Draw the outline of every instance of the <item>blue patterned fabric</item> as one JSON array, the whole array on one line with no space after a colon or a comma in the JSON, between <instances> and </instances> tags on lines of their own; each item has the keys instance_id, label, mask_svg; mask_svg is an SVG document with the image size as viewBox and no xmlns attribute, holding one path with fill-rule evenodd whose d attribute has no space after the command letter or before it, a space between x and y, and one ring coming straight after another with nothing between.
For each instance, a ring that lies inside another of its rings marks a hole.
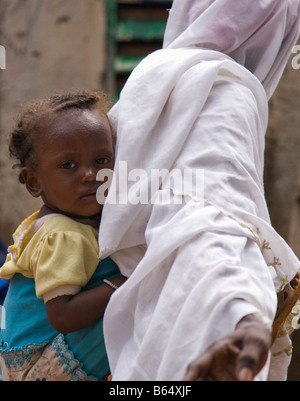
<instances>
[{"instance_id":1,"label":"blue patterned fabric","mask_svg":"<svg viewBox=\"0 0 300 401\"><path fill-rule=\"evenodd\" d=\"M20 368L25 359L32 358L32 353L39 353L41 348L53 341L59 334L52 327L48 319L45 305L43 300L36 297L34 279L25 277L20 274L16 274L10 281L7 295L4 302L5 318L2 318L0 341L0 354L7 359L13 360L15 355L15 361ZM109 367L105 349L103 331L103 320L101 319L83 329L76 332L67 334L63 336L66 347L72 354L76 360L80 361L81 367L86 374L94 376L100 381L109 371ZM94 274L88 284L81 290L84 291L93 288L98 285L102 284L105 278L110 279L121 274L117 266L110 258L108 258L100 262Z\"/></svg>"},{"instance_id":2,"label":"blue patterned fabric","mask_svg":"<svg viewBox=\"0 0 300 401\"><path fill-rule=\"evenodd\" d=\"M3 305L4 299L6 295L8 287L8 280L2 279L0 279L0 305ZM4 242L3 242L0 237L0 265L1 267L4 263L6 259L7 252L7 248Z\"/></svg>"}]
</instances>

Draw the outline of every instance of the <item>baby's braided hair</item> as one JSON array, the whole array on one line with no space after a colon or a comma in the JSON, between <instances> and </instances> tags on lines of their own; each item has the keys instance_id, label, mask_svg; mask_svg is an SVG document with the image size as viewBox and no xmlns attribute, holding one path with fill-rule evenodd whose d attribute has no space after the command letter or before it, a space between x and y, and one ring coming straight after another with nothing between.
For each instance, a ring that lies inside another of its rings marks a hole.
<instances>
[{"instance_id":1,"label":"baby's braided hair","mask_svg":"<svg viewBox=\"0 0 300 401\"><path fill-rule=\"evenodd\" d=\"M90 109L97 108L106 115L111 105L107 96L103 93L85 90L75 90L68 92L56 93L48 97L36 101L26 106L21 113L17 121L16 126L10 134L9 152L11 157L16 159L20 162L12 167L29 167L36 168L36 159L34 149L35 139L39 132L40 125L43 117L48 116L51 118L51 113L58 113L72 109ZM114 143L115 141L115 133L110 123ZM19 182L24 183L22 174L19 174Z\"/></svg>"}]
</instances>

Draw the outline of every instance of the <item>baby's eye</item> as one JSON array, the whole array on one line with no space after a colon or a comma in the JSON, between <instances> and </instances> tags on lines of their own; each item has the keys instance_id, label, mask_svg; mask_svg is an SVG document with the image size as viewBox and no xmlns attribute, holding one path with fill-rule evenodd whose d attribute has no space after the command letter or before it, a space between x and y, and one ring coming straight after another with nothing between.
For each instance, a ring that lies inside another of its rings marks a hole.
<instances>
[{"instance_id":1,"label":"baby's eye","mask_svg":"<svg viewBox=\"0 0 300 401\"><path fill-rule=\"evenodd\" d=\"M97 164L105 164L109 163L109 160L106 158L100 158L96 160Z\"/></svg>"},{"instance_id":2,"label":"baby's eye","mask_svg":"<svg viewBox=\"0 0 300 401\"><path fill-rule=\"evenodd\" d=\"M65 169L71 169L75 167L75 163L71 161L70 161L63 163L60 167L60 168Z\"/></svg>"}]
</instances>

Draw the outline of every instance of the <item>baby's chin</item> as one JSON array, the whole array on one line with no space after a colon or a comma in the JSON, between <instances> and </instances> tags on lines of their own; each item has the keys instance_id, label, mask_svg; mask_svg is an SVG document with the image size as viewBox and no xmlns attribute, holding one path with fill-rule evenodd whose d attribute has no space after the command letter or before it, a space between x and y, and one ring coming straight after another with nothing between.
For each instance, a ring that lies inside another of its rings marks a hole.
<instances>
[{"instance_id":1,"label":"baby's chin","mask_svg":"<svg viewBox=\"0 0 300 401\"><path fill-rule=\"evenodd\" d=\"M102 207L96 211L88 213L78 213L70 211L57 210L57 212L62 214L66 216L67 217L74 219L78 221L83 220L81 221L88 220L100 220L102 209Z\"/></svg>"}]
</instances>

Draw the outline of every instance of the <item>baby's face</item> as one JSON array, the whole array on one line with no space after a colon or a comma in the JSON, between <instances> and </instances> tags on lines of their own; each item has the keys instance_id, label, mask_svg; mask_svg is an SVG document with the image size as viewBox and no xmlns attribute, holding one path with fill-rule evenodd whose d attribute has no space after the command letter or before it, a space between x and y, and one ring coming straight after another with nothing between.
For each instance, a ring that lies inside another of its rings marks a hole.
<instances>
[{"instance_id":1,"label":"baby's face","mask_svg":"<svg viewBox=\"0 0 300 401\"><path fill-rule=\"evenodd\" d=\"M96 181L97 172L104 168L113 170L114 160L114 150L111 129L106 117L99 110L78 110L74 109L57 115L53 120L45 120L41 130L41 138L36 147L36 152L38 169L37 169L42 191L41 196L46 206L55 211L60 212L76 217L90 217L99 213L103 207L97 202L96 193L98 188L103 182Z\"/></svg>"}]
</instances>

